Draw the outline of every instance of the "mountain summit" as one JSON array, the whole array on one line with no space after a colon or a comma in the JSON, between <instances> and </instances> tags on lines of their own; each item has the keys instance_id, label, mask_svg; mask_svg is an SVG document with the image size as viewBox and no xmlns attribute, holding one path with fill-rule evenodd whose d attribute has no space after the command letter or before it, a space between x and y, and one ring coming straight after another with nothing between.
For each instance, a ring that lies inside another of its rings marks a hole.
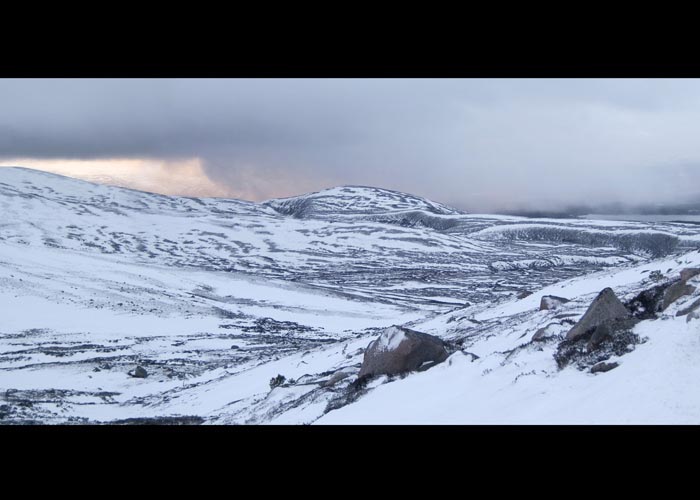
<instances>
[{"instance_id":1,"label":"mountain summit","mask_svg":"<svg viewBox=\"0 0 700 500\"><path fill-rule=\"evenodd\" d=\"M377 215L395 212L420 211L435 215L459 215L464 213L445 205L431 201L421 197L387 189L362 186L341 186L309 194L281 199L268 200L262 204L272 207L280 213L298 218L315 218L333 215Z\"/></svg>"}]
</instances>

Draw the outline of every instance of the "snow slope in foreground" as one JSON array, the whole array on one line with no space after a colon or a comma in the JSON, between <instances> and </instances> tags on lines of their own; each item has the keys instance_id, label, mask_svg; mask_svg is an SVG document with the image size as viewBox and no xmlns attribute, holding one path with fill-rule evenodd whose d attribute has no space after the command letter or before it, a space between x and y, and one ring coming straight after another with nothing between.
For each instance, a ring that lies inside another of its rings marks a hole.
<instances>
[{"instance_id":1,"label":"snow slope in foreground","mask_svg":"<svg viewBox=\"0 0 700 500\"><path fill-rule=\"evenodd\" d=\"M473 314L470 318L483 321L495 320L497 335L491 336L485 331L465 349L481 357L475 359L459 351L438 367L378 387L357 402L326 414L316 422L322 424L696 424L700 422L700 393L697 386L700 374L700 320L686 322L686 316L675 317L676 310L699 297L697 293L668 309L659 319L643 321L633 331L648 340L617 360L621 366L607 373L591 374L570 366L559 371L552 355L554 344L540 346L536 344L517 350L509 357L510 350L528 341L536 329L550 322L553 316L571 311L581 313L601 288L611 286L619 296L628 298L649 284L642 279L656 269L673 276L688 266L700 266L700 253L695 252L676 259L664 260L612 273L606 272L571 280L545 289L527 298ZM577 299L555 311L536 311L540 296L551 293ZM442 319L414 325L431 333L444 332L447 323ZM700 288L700 278L689 282Z\"/></svg>"}]
</instances>

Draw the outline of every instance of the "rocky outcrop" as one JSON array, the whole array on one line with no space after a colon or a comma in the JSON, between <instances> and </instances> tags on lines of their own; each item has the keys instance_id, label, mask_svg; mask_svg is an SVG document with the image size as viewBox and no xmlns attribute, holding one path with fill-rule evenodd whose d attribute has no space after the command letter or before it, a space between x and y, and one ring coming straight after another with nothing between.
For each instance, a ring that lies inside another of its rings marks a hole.
<instances>
[{"instance_id":1,"label":"rocky outcrop","mask_svg":"<svg viewBox=\"0 0 700 500\"><path fill-rule=\"evenodd\" d=\"M694 311L687 315L686 320L686 322L689 322L693 320L696 320L700 319L700 312L698 311Z\"/></svg>"},{"instance_id":2,"label":"rocky outcrop","mask_svg":"<svg viewBox=\"0 0 700 500\"><path fill-rule=\"evenodd\" d=\"M661 311L665 310L672 304L681 297L692 294L696 289L693 285L687 285L685 281L681 280L669 286L665 291L661 305Z\"/></svg>"},{"instance_id":3,"label":"rocky outcrop","mask_svg":"<svg viewBox=\"0 0 700 500\"><path fill-rule=\"evenodd\" d=\"M611 329L609 324L603 323L594 329L588 344L586 348L590 351L593 350L600 345L603 341L611 336Z\"/></svg>"},{"instance_id":4,"label":"rocky outcrop","mask_svg":"<svg viewBox=\"0 0 700 500\"><path fill-rule=\"evenodd\" d=\"M691 272L695 269L686 269L681 272L681 277L672 281L657 285L641 292L625 305L637 319L651 319L656 318L656 314L665 310L680 298L692 294L697 288L685 282L695 275ZM692 305L691 308L687 308L681 313L676 315L683 315L692 310Z\"/></svg>"},{"instance_id":5,"label":"rocky outcrop","mask_svg":"<svg viewBox=\"0 0 700 500\"><path fill-rule=\"evenodd\" d=\"M644 339L633 333L634 326L640 321L635 318L626 318L603 324L573 341L565 340L560 342L554 355L557 366L561 369L571 364L575 365L580 370L589 369L593 366L608 359L613 356L623 356L634 350L636 345L643 343Z\"/></svg>"},{"instance_id":6,"label":"rocky outcrop","mask_svg":"<svg viewBox=\"0 0 700 500\"><path fill-rule=\"evenodd\" d=\"M593 301L586 312L583 316L566 335L566 340L571 341L575 340L601 325L614 321L628 318L631 314L628 310L617 297L611 288L604 288Z\"/></svg>"},{"instance_id":7,"label":"rocky outcrop","mask_svg":"<svg viewBox=\"0 0 700 500\"><path fill-rule=\"evenodd\" d=\"M269 385L271 389L273 389L280 386L285 383L286 379L286 377L280 374L277 375L277 376L270 379Z\"/></svg>"},{"instance_id":8,"label":"rocky outcrop","mask_svg":"<svg viewBox=\"0 0 700 500\"><path fill-rule=\"evenodd\" d=\"M137 366L135 369L128 372L128 375L134 378L146 378L148 375L147 371L141 366Z\"/></svg>"},{"instance_id":9,"label":"rocky outcrop","mask_svg":"<svg viewBox=\"0 0 700 500\"><path fill-rule=\"evenodd\" d=\"M692 312L696 311L700 311L700 298L696 300L693 303L688 306L677 311L676 315L677 317L692 313Z\"/></svg>"},{"instance_id":10,"label":"rocky outcrop","mask_svg":"<svg viewBox=\"0 0 700 500\"><path fill-rule=\"evenodd\" d=\"M378 338L369 344L365 352L363 362L358 377L361 378L385 374L392 375L413 371L442 362L449 356L442 340L437 337L405 328L393 326L384 330Z\"/></svg>"},{"instance_id":11,"label":"rocky outcrop","mask_svg":"<svg viewBox=\"0 0 700 500\"><path fill-rule=\"evenodd\" d=\"M561 297L550 295L546 295L541 298L540 307L540 311L545 310L552 310L558 308L562 304L569 302L569 299Z\"/></svg>"},{"instance_id":12,"label":"rocky outcrop","mask_svg":"<svg viewBox=\"0 0 700 500\"><path fill-rule=\"evenodd\" d=\"M656 319L656 313L660 310L666 291L669 286L668 284L661 284L642 291L627 303L626 306L632 313L635 318L642 319Z\"/></svg>"}]
</instances>

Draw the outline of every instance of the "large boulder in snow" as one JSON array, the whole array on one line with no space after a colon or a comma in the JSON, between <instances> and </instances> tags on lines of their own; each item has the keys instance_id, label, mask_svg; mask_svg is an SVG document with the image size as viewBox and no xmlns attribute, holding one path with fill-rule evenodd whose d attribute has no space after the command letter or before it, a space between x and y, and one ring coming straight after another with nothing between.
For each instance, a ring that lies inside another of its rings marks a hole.
<instances>
[{"instance_id":1,"label":"large boulder in snow","mask_svg":"<svg viewBox=\"0 0 700 500\"><path fill-rule=\"evenodd\" d=\"M681 280L669 286L664 293L663 300L661 304L661 309L662 311L666 309L674 302L680 298L680 297L692 294L696 289L694 286L686 284L685 281Z\"/></svg>"},{"instance_id":2,"label":"large boulder in snow","mask_svg":"<svg viewBox=\"0 0 700 500\"><path fill-rule=\"evenodd\" d=\"M379 337L370 343L365 352L362 366L358 376L360 378L385 374L392 375L417 370L427 363L434 364L444 361L448 356L443 342L440 338L405 328L396 326L385 329Z\"/></svg>"},{"instance_id":3,"label":"large boulder in snow","mask_svg":"<svg viewBox=\"0 0 700 500\"><path fill-rule=\"evenodd\" d=\"M558 308L562 304L569 302L569 299L561 297L550 295L542 296L540 304L540 311L545 310L552 310Z\"/></svg>"},{"instance_id":4,"label":"large boulder in snow","mask_svg":"<svg viewBox=\"0 0 700 500\"><path fill-rule=\"evenodd\" d=\"M141 366L137 366L135 369L128 372L128 375L134 378L147 378L148 374L146 370Z\"/></svg>"},{"instance_id":5,"label":"large boulder in snow","mask_svg":"<svg viewBox=\"0 0 700 500\"><path fill-rule=\"evenodd\" d=\"M685 282L690 279L698 275L700 275L700 268L685 268L687 269L683 269L680 273L680 277L681 281Z\"/></svg>"},{"instance_id":6,"label":"large boulder in snow","mask_svg":"<svg viewBox=\"0 0 700 500\"><path fill-rule=\"evenodd\" d=\"M608 287L601 291L591 304L586 312L583 316L566 335L566 340L572 341L584 335L590 331L601 325L618 320L628 318L630 314L628 310L617 297L612 289Z\"/></svg>"}]
</instances>

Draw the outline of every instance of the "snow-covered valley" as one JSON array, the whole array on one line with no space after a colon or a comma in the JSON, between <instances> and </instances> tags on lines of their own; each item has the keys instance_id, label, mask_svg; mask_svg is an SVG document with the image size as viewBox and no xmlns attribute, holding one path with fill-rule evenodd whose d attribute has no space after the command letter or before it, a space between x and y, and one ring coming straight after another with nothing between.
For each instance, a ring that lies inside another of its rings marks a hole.
<instances>
[{"instance_id":1,"label":"snow-covered valley","mask_svg":"<svg viewBox=\"0 0 700 500\"><path fill-rule=\"evenodd\" d=\"M204 423L208 424L601 423L697 423L700 419L700 393L694 389L700 355L700 321L682 313L700 299L700 275L686 279L690 290L653 318L645 318L632 327L637 343L605 358L620 365L605 373L591 373L589 367L573 362L563 368L555 359L568 332L600 291L608 287L626 304L642 291L675 279L684 269L700 267L700 228L697 224L526 218L470 214L408 194L367 187L340 187L300 197L256 203L233 200L171 197L94 184L29 169L3 167L0 171L0 423ZM450 353L446 360L426 370L357 380L367 347L387 326L402 326L442 338ZM545 294L569 299L551 310L539 310Z\"/></svg>"}]
</instances>

